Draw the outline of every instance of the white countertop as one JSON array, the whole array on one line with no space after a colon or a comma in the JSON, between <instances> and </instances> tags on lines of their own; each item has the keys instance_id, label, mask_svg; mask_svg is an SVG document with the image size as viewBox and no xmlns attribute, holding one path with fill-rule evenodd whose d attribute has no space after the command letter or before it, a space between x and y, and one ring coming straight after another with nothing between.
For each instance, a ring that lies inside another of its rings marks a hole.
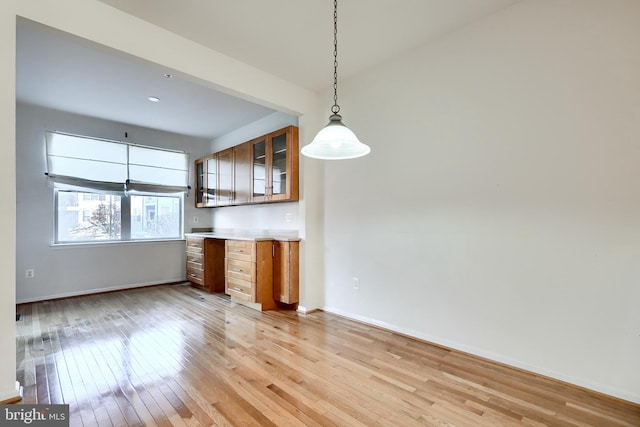
<instances>
[{"instance_id":1,"label":"white countertop","mask_svg":"<svg viewBox=\"0 0 640 427\"><path fill-rule=\"evenodd\" d=\"M296 231L272 231L262 230L258 231L246 230L218 230L220 231L185 233L186 237L191 236L203 238L219 239L224 240L236 240L259 241L273 240L284 241L300 241Z\"/></svg>"}]
</instances>

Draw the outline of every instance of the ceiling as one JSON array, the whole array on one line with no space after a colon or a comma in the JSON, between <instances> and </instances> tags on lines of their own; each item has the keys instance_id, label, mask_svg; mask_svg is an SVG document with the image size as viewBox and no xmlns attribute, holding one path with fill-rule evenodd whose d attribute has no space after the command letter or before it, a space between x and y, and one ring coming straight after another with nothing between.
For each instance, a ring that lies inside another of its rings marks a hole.
<instances>
[{"instance_id":1,"label":"ceiling","mask_svg":"<svg viewBox=\"0 0 640 427\"><path fill-rule=\"evenodd\" d=\"M18 21L17 48L17 101L198 137L212 139L270 114L273 110L225 95L176 76L165 78L166 71L156 65L23 19ZM240 1L216 0L99 0L179 35L313 91L329 90L333 77L333 2L326 0L244 0ZM519 0L344 0L339 5L338 23L339 79L347 78L515 3ZM150 103L147 96L158 96L161 102Z\"/></svg>"}]
</instances>

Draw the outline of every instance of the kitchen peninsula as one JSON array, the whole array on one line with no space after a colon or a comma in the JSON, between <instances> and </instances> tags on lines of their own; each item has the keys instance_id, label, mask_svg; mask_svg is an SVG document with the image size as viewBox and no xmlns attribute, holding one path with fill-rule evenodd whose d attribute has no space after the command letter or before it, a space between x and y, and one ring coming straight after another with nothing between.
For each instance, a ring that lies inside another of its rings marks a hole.
<instances>
[{"instance_id":1,"label":"kitchen peninsula","mask_svg":"<svg viewBox=\"0 0 640 427\"><path fill-rule=\"evenodd\" d=\"M239 232L235 230L217 230L210 232L186 233L186 278L194 285L213 293L224 293L230 296L231 300L261 311L280 308L294 308L299 299L299 239L294 231L268 233L263 231L257 232L249 231Z\"/></svg>"}]
</instances>

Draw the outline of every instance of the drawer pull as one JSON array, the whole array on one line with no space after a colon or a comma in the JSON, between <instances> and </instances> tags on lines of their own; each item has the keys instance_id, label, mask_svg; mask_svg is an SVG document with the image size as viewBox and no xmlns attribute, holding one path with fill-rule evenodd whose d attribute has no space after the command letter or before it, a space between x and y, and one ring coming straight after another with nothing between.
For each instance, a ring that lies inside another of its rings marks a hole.
<instances>
[{"instance_id":1,"label":"drawer pull","mask_svg":"<svg viewBox=\"0 0 640 427\"><path fill-rule=\"evenodd\" d=\"M236 269L232 269L232 271L238 272L242 272L243 270L239 268L234 268Z\"/></svg>"},{"instance_id":2,"label":"drawer pull","mask_svg":"<svg viewBox=\"0 0 640 427\"><path fill-rule=\"evenodd\" d=\"M197 277L196 274L192 273L189 275L192 277Z\"/></svg>"},{"instance_id":3,"label":"drawer pull","mask_svg":"<svg viewBox=\"0 0 640 427\"><path fill-rule=\"evenodd\" d=\"M195 258L191 258L190 260L191 262L195 262L199 260Z\"/></svg>"},{"instance_id":4,"label":"drawer pull","mask_svg":"<svg viewBox=\"0 0 640 427\"><path fill-rule=\"evenodd\" d=\"M233 251L233 252L239 253L243 253L243 250L242 249L238 249Z\"/></svg>"},{"instance_id":5,"label":"drawer pull","mask_svg":"<svg viewBox=\"0 0 640 427\"><path fill-rule=\"evenodd\" d=\"M234 287L233 289L237 291L243 292L242 291L242 289L238 287Z\"/></svg>"}]
</instances>

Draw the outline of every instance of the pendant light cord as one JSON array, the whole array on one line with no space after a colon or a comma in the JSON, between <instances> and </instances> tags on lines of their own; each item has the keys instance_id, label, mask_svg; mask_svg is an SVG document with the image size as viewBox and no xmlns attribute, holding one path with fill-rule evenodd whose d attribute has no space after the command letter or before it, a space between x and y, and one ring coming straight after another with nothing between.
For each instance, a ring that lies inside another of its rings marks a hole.
<instances>
[{"instance_id":1,"label":"pendant light cord","mask_svg":"<svg viewBox=\"0 0 640 427\"><path fill-rule=\"evenodd\" d=\"M338 99L337 94L337 69L338 65L337 56L337 0L334 0L334 86L333 84L334 90L334 104L331 108L332 114L338 114L340 110L337 100Z\"/></svg>"}]
</instances>

